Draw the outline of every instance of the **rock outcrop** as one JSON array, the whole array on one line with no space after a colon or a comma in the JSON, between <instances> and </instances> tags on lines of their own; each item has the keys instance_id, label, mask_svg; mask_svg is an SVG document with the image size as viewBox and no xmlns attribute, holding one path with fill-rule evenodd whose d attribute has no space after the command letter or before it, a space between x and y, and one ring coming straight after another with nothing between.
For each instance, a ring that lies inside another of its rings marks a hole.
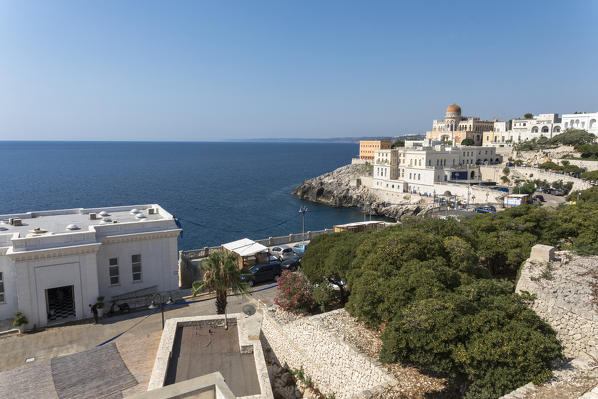
<instances>
[{"instance_id":1,"label":"rock outcrop","mask_svg":"<svg viewBox=\"0 0 598 399\"><path fill-rule=\"evenodd\" d=\"M429 203L418 203L395 205L389 204L379 200L374 190L362 184L361 180L369 177L368 165L347 165L325 174L302 182L292 193L300 199L335 207L365 208L368 213L398 220L405 217L428 214L433 209L433 205ZM405 195L411 197L410 193Z\"/></svg>"}]
</instances>

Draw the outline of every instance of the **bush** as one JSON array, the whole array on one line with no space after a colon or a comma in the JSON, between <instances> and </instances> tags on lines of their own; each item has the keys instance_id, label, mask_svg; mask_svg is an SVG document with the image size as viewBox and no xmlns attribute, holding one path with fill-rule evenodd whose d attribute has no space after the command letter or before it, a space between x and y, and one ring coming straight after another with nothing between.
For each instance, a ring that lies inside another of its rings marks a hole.
<instances>
[{"instance_id":1,"label":"bush","mask_svg":"<svg viewBox=\"0 0 598 399\"><path fill-rule=\"evenodd\" d=\"M336 293L330 284L324 282L316 286L313 290L312 296L315 303L319 305L322 312L325 312L336 298Z\"/></svg>"},{"instance_id":2,"label":"bush","mask_svg":"<svg viewBox=\"0 0 598 399\"><path fill-rule=\"evenodd\" d=\"M279 278L278 283L278 294L274 301L278 305L284 310L296 314L304 314L310 312L315 305L314 299L313 298L312 287L308 280L300 273L295 273L285 270Z\"/></svg>"},{"instance_id":3,"label":"bush","mask_svg":"<svg viewBox=\"0 0 598 399\"><path fill-rule=\"evenodd\" d=\"M594 170L596 171L590 171L582 173L580 177L583 179L590 180L598 180L598 170Z\"/></svg>"},{"instance_id":4,"label":"bush","mask_svg":"<svg viewBox=\"0 0 598 399\"><path fill-rule=\"evenodd\" d=\"M22 312L18 311L14 313L15 318L13 322L13 326L17 327L28 324L28 321L26 317Z\"/></svg>"},{"instance_id":5,"label":"bush","mask_svg":"<svg viewBox=\"0 0 598 399\"><path fill-rule=\"evenodd\" d=\"M473 146L475 145L475 141L473 139L467 138L461 142L462 147L463 146Z\"/></svg>"}]
</instances>

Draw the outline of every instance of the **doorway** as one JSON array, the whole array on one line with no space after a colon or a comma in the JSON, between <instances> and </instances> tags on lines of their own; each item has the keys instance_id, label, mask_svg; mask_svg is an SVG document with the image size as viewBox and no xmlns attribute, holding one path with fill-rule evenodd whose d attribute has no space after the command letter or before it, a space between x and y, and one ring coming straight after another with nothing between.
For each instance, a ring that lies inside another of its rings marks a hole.
<instances>
[{"instance_id":1,"label":"doorway","mask_svg":"<svg viewBox=\"0 0 598 399\"><path fill-rule=\"evenodd\" d=\"M51 322L62 321L76 317L74 298L74 286L70 285L71 286L66 286L48 289L46 290L47 302L47 312L48 314L47 319L49 323Z\"/></svg>"}]
</instances>

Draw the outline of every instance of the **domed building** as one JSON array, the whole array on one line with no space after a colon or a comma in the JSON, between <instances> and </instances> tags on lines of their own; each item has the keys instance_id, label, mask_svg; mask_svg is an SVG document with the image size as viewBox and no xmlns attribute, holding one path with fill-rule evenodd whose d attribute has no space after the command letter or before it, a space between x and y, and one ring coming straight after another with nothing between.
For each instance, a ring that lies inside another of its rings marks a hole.
<instances>
[{"instance_id":1,"label":"domed building","mask_svg":"<svg viewBox=\"0 0 598 399\"><path fill-rule=\"evenodd\" d=\"M485 131L491 131L494 126L494 121L481 120L479 117L466 117L462 116L462 111L459 105L453 103L447 107L444 120L440 121L436 120L433 121L433 130L426 133L426 138L435 141L448 142L460 145L463 140L471 138L476 146L482 145L482 133Z\"/></svg>"}]
</instances>

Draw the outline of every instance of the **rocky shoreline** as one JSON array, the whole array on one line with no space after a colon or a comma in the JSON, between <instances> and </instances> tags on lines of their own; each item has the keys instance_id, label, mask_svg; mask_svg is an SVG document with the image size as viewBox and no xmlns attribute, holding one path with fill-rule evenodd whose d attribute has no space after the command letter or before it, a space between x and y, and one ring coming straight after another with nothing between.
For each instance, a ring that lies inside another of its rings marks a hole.
<instances>
[{"instance_id":1,"label":"rocky shoreline","mask_svg":"<svg viewBox=\"0 0 598 399\"><path fill-rule=\"evenodd\" d=\"M397 220L407 217L416 215L423 216L430 213L434 206L429 203L415 203L396 205L391 205L380 200L373 189L357 183L358 179L363 179L371 174L367 165L346 165L328 173L306 180L294 189L293 194L300 199L333 207L362 208L371 214ZM405 195L411 197L410 193Z\"/></svg>"}]
</instances>

